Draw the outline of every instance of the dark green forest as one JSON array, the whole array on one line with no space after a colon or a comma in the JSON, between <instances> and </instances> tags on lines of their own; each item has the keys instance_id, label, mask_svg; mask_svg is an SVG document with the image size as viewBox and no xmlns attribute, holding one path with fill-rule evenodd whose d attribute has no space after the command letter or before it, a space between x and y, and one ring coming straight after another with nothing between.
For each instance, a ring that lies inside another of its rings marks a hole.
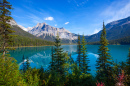
<instances>
[{"instance_id":1,"label":"dark green forest","mask_svg":"<svg viewBox=\"0 0 130 86\"><path fill-rule=\"evenodd\" d=\"M26 37L19 36L13 35L14 31L10 29L12 27L6 22L11 20L9 19L12 19L10 10L12 9L12 5L6 0L2 0L4 2L0 3L0 11L1 9L0 18L0 33L1 39L0 62L0 85L3 86L130 86L130 48L128 51L128 58L126 62L122 62L118 64L112 61L112 58L109 52L109 50L107 46L109 43L107 39L106 38L106 29L103 21L103 29L101 33L100 40L100 45L98 50L99 52L99 57L97 60L96 69L97 67L96 75L94 76L88 72L90 71L88 64L89 64L89 59L87 56L87 43L84 36L81 39L79 35L78 37L77 48L77 55L78 53L77 61L74 61L71 56L71 55L66 52L65 53L61 47L61 39L57 36L54 43L52 42L42 41L39 39L30 39ZM30 65L28 57L23 56L23 60L26 58L26 62L22 62L23 68L19 71L19 66L14 58L10 56L8 52L9 48L7 47L12 46L27 46L31 44L32 45L40 45L48 43L46 44L53 44L51 51L51 61L48 69L44 70L42 66L40 69L33 68L33 70L30 66ZM14 45L14 39L16 43Z\"/></svg>"},{"instance_id":2,"label":"dark green forest","mask_svg":"<svg viewBox=\"0 0 130 86\"><path fill-rule=\"evenodd\" d=\"M129 45L130 43L130 36L128 36L118 39L112 40L108 40L110 46L111 45ZM88 42L88 44L89 44L92 45L90 44L95 45L100 45L100 42L98 41L96 42Z\"/></svg>"}]
</instances>

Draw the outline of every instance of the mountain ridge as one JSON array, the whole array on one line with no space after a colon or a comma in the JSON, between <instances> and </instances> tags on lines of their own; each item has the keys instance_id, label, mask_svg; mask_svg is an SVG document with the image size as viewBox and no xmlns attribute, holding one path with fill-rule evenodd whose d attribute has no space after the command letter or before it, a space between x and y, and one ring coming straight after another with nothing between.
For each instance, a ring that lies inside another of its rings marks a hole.
<instances>
[{"instance_id":1,"label":"mountain ridge","mask_svg":"<svg viewBox=\"0 0 130 86\"><path fill-rule=\"evenodd\" d=\"M36 26L27 28L25 29L31 29L25 32L29 33L28 32L32 35L36 37L41 39L50 41L54 41L55 37L57 36L57 32L58 32L60 39L61 37L62 43L76 43L77 41L77 39L78 35L74 33L72 33L64 28L63 27L61 28L51 27L53 26L48 25L45 23L38 23ZM121 38L125 39L124 37L130 36L130 17L128 17L123 19L122 19L111 22L107 24L106 24L105 28L106 26L107 39L110 40L114 40L118 39L119 40L120 38L123 39ZM101 31L98 32L98 33L90 35L91 36L85 36L87 42L95 42L100 40ZM14 26L15 25L16 25L21 28L22 26L18 25L17 24L14 20L13 22L10 23ZM22 28L25 31L24 29L26 28Z\"/></svg>"},{"instance_id":2,"label":"mountain ridge","mask_svg":"<svg viewBox=\"0 0 130 86\"><path fill-rule=\"evenodd\" d=\"M33 29L28 31L28 32L34 35L43 39L46 39L47 36L54 37L58 36L56 35L58 34L61 39L75 40L77 39L77 36L76 36L72 33L64 28L63 27L61 28L51 27L53 26L48 25L45 23L39 23L35 26L31 28Z\"/></svg>"},{"instance_id":3,"label":"mountain ridge","mask_svg":"<svg viewBox=\"0 0 130 86\"><path fill-rule=\"evenodd\" d=\"M128 36L130 36L130 17L129 17L119 20L108 23L105 27L106 27L106 35L108 40L113 40L121 38ZM88 42L93 42L101 40L100 39L101 31L102 31L102 30L97 33L90 36L85 36L85 37Z\"/></svg>"}]
</instances>

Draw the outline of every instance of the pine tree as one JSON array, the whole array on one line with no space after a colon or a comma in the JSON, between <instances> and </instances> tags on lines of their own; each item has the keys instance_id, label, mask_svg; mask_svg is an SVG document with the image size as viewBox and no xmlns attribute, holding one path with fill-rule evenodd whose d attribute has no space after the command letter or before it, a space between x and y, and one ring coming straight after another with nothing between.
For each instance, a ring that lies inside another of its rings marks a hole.
<instances>
[{"instance_id":1,"label":"pine tree","mask_svg":"<svg viewBox=\"0 0 130 86\"><path fill-rule=\"evenodd\" d=\"M50 63L50 67L51 71L55 70L55 61L54 54L54 50L52 46L51 53L51 59L52 61Z\"/></svg>"},{"instance_id":2,"label":"pine tree","mask_svg":"<svg viewBox=\"0 0 130 86\"><path fill-rule=\"evenodd\" d=\"M25 72L26 68L24 61L25 57L24 59L24 54L23 56L22 60L23 58L23 64L22 62L23 68L23 72Z\"/></svg>"},{"instance_id":3,"label":"pine tree","mask_svg":"<svg viewBox=\"0 0 130 86\"><path fill-rule=\"evenodd\" d=\"M3 57L4 57L7 51L7 48L6 47L14 42L12 40L13 35L11 35L11 33L15 32L10 29L11 28L10 24L6 23L9 22L11 22L9 21L13 18L10 16L11 14L10 10L12 9L12 5L10 5L10 3L6 0L1 0L0 3L0 39L1 37L0 41L2 42L1 46L2 45L1 49L2 48Z\"/></svg>"},{"instance_id":4,"label":"pine tree","mask_svg":"<svg viewBox=\"0 0 130 86\"><path fill-rule=\"evenodd\" d=\"M81 63L82 61L81 65L82 69L81 69L84 74L88 74L88 70L89 72L90 70L88 65L89 61L87 57L87 49L86 44L88 43L86 43L84 35L83 34L82 40L81 44L82 42L81 46L82 44L81 50L82 56L81 54L82 58Z\"/></svg>"},{"instance_id":5,"label":"pine tree","mask_svg":"<svg viewBox=\"0 0 130 86\"><path fill-rule=\"evenodd\" d=\"M63 74L64 70L63 65L65 61L64 57L65 57L63 53L63 48L61 48L61 41L58 35L57 36L55 40L55 47L54 51L55 49L54 58L56 70L58 73Z\"/></svg>"},{"instance_id":6,"label":"pine tree","mask_svg":"<svg viewBox=\"0 0 130 86\"><path fill-rule=\"evenodd\" d=\"M130 49L129 47L129 52L127 62L126 61L127 65L126 67L127 69L127 74L130 75Z\"/></svg>"},{"instance_id":7,"label":"pine tree","mask_svg":"<svg viewBox=\"0 0 130 86\"><path fill-rule=\"evenodd\" d=\"M80 35L78 35L78 39L77 50L78 55L77 60L77 62L79 66L80 69L81 65L81 44Z\"/></svg>"},{"instance_id":8,"label":"pine tree","mask_svg":"<svg viewBox=\"0 0 130 86\"><path fill-rule=\"evenodd\" d=\"M102 82L107 83L108 86L110 82L110 77L113 76L109 74L111 74L111 64L112 66L111 58L110 54L108 52L109 50L107 46L108 44L108 40L106 38L106 29L103 21L103 28L100 39L99 55L99 58L97 60L97 65L96 63L97 67L96 66L97 70L97 77L98 81Z\"/></svg>"},{"instance_id":9,"label":"pine tree","mask_svg":"<svg viewBox=\"0 0 130 86\"><path fill-rule=\"evenodd\" d=\"M124 84L128 84L125 86L130 86L130 47L129 50L127 61L126 64L127 62L126 67L126 81L128 81Z\"/></svg>"},{"instance_id":10,"label":"pine tree","mask_svg":"<svg viewBox=\"0 0 130 86\"><path fill-rule=\"evenodd\" d=\"M26 63L26 69L29 69L30 65L28 57L27 56Z\"/></svg>"}]
</instances>

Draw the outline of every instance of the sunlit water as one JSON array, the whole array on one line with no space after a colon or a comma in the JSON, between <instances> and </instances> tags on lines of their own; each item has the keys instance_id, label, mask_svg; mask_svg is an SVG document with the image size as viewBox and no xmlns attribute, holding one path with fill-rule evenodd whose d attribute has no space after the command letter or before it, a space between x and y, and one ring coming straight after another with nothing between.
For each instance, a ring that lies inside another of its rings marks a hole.
<instances>
[{"instance_id":1,"label":"sunlit water","mask_svg":"<svg viewBox=\"0 0 130 86\"><path fill-rule=\"evenodd\" d=\"M17 62L20 66L21 69L22 67L21 63L22 65L23 60L22 60L24 54L25 59L27 57L28 57L30 62L31 67L34 68L34 67L39 68L42 66L43 67L46 69L47 69L49 64L51 60L51 47L53 46L44 46L42 47L27 47L17 48L16 50L12 51L10 51L11 56L15 58L17 61ZM118 62L124 61L125 62L127 58L128 54L128 50L130 46L130 45L109 45L108 47L110 51L109 52L112 57L113 61ZM91 70L90 72L91 74L95 74L96 69L95 67L96 61L98 57L98 53L99 45L87 45L87 47L88 57L90 61L89 65ZM73 58L75 62L77 58L76 50L77 52L77 46L75 45L63 45L62 47L65 52L71 53L71 54ZM24 60L25 62L26 60L26 59Z\"/></svg>"}]
</instances>

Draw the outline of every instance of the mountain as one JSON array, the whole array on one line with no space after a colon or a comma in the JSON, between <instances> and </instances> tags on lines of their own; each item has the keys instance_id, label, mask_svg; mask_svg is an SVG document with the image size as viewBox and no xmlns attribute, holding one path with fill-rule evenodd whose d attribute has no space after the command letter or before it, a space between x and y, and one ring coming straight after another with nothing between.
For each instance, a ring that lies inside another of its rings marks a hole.
<instances>
[{"instance_id":1,"label":"mountain","mask_svg":"<svg viewBox=\"0 0 130 86\"><path fill-rule=\"evenodd\" d=\"M16 20L11 19L13 20L10 20L9 24L11 25L11 30L14 30L16 32L14 33L13 34L26 37L33 38L38 38L39 40L39 38L27 32L26 33L27 29L22 26L17 24L15 21Z\"/></svg>"},{"instance_id":2,"label":"mountain","mask_svg":"<svg viewBox=\"0 0 130 86\"><path fill-rule=\"evenodd\" d=\"M60 38L62 39L62 43L76 43L77 41L77 36L78 38L77 34L72 33L67 30L64 28L59 28L53 27L49 25L48 25L45 23L39 23L35 26L34 27L24 28L23 26L19 25L13 20L9 23L12 25L12 29L16 31L15 35L16 34L21 36L28 37L34 39L41 39L39 40L43 39L49 41L54 41L54 40L57 35L58 32ZM128 17L126 18L119 20L108 23L106 26L107 40L108 38L109 42L111 42L110 44L116 43L117 44L121 44L121 43L125 44L129 44L125 42L129 42L128 39L130 36L130 17ZM90 43L96 42L100 40L101 31L100 31L96 34L94 34L89 36L85 36L85 37L87 41L88 42L92 42ZM16 29L16 28L20 28L21 29ZM122 41L125 40L127 41Z\"/></svg>"},{"instance_id":3,"label":"mountain","mask_svg":"<svg viewBox=\"0 0 130 86\"><path fill-rule=\"evenodd\" d=\"M106 26L107 39L109 40L113 40L118 39L119 40L121 38L125 37L130 36L130 17L129 17L119 20L108 23ZM101 40L100 39L101 31L100 31L96 34L94 34L90 36L87 36L85 37L88 42L93 42Z\"/></svg>"},{"instance_id":4,"label":"mountain","mask_svg":"<svg viewBox=\"0 0 130 86\"><path fill-rule=\"evenodd\" d=\"M46 24L47 23L38 23L36 26L32 27L32 29L28 31L30 33L34 35L43 39L48 40L54 41L54 39L57 35L57 32L59 36L62 40L62 41L66 42L64 41L68 42L66 41L71 42L77 39L77 36L74 34L70 32L64 28L63 27L61 28L56 28Z\"/></svg>"},{"instance_id":5,"label":"mountain","mask_svg":"<svg viewBox=\"0 0 130 86\"><path fill-rule=\"evenodd\" d=\"M14 42L15 42L14 46L38 46L45 45L49 45L53 44L53 42L47 41L33 35L27 32L27 29L22 26L17 24L15 21L15 20L12 19L10 22L8 22L11 26L11 28L10 29L15 31L13 34L18 36L14 37Z\"/></svg>"}]
</instances>

